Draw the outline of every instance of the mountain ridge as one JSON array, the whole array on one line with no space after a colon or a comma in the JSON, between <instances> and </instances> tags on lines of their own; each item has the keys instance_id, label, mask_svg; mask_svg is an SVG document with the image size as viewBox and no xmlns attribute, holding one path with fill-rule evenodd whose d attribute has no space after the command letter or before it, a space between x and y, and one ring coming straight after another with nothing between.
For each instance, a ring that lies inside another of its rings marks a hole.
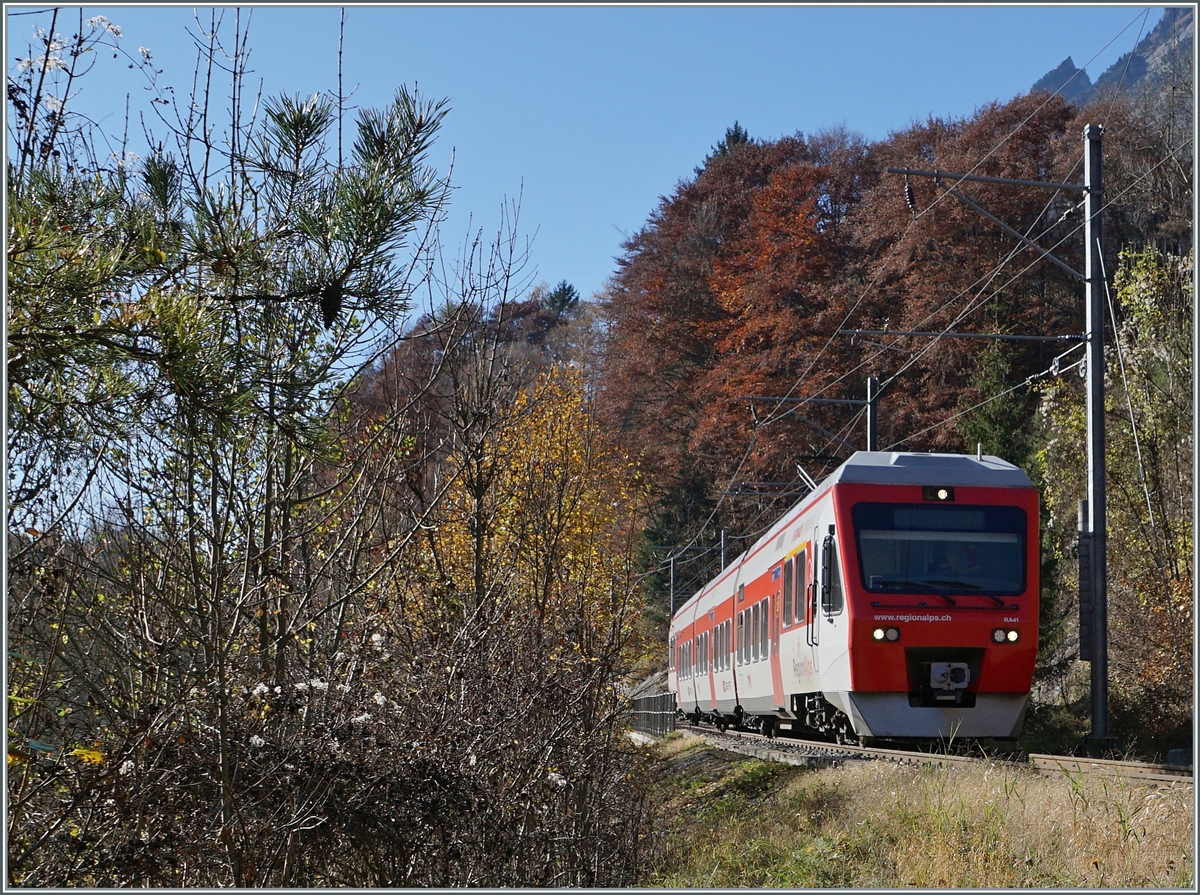
<instances>
[{"instance_id":1,"label":"mountain ridge","mask_svg":"<svg viewBox=\"0 0 1200 895\"><path fill-rule=\"evenodd\" d=\"M1190 7L1168 7L1159 21L1131 52L1124 54L1093 82L1085 70L1077 67L1070 56L1036 82L1031 89L1061 94L1068 101L1080 106L1109 93L1130 93L1169 84L1187 70L1189 83L1194 31L1194 9Z\"/></svg>"}]
</instances>

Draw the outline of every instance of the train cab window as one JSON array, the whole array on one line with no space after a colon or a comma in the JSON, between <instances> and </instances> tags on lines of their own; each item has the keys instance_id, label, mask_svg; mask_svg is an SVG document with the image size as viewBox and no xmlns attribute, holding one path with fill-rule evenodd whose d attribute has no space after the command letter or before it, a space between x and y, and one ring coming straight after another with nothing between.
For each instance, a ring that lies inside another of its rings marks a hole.
<instances>
[{"instance_id":1,"label":"train cab window","mask_svg":"<svg viewBox=\"0 0 1200 895\"><path fill-rule=\"evenodd\" d=\"M861 503L852 509L862 584L870 593L979 593L997 596L1017 596L1025 591L1027 518L1024 509L1012 506L984 506L953 504L901 504Z\"/></svg>"},{"instance_id":2,"label":"train cab window","mask_svg":"<svg viewBox=\"0 0 1200 895\"><path fill-rule=\"evenodd\" d=\"M791 626L793 617L793 560L789 559L784 563L783 580L782 625L786 628Z\"/></svg>"},{"instance_id":3,"label":"train cab window","mask_svg":"<svg viewBox=\"0 0 1200 895\"><path fill-rule=\"evenodd\" d=\"M794 569L794 577L795 581L794 590L795 595L793 608L795 621L798 625L804 621L805 615L804 596L806 592L805 581L807 566L807 549L799 552L795 558Z\"/></svg>"},{"instance_id":4,"label":"train cab window","mask_svg":"<svg viewBox=\"0 0 1200 895\"><path fill-rule=\"evenodd\" d=\"M844 603L836 542L832 532L825 538L822 553L822 611L829 615L834 615L843 611Z\"/></svg>"}]
</instances>

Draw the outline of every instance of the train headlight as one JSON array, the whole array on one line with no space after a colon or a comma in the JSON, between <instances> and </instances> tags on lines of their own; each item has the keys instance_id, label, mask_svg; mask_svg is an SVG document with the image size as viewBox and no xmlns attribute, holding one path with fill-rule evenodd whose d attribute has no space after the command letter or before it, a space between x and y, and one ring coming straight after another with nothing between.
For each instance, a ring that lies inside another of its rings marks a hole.
<instances>
[{"instance_id":1,"label":"train headlight","mask_svg":"<svg viewBox=\"0 0 1200 895\"><path fill-rule=\"evenodd\" d=\"M1008 642L1013 643L1017 642L1019 638L1019 634L1017 630L1013 629L1007 632L1006 638Z\"/></svg>"},{"instance_id":2,"label":"train headlight","mask_svg":"<svg viewBox=\"0 0 1200 895\"><path fill-rule=\"evenodd\" d=\"M875 641L883 641L894 642L898 640L900 636L899 628L891 627L886 628L878 627L872 630L872 636Z\"/></svg>"},{"instance_id":3,"label":"train headlight","mask_svg":"<svg viewBox=\"0 0 1200 895\"><path fill-rule=\"evenodd\" d=\"M1019 632L1014 629L1007 629L999 628L993 630L992 635L993 641L998 644L1007 642L1010 643L1016 643L1019 639Z\"/></svg>"}]
</instances>

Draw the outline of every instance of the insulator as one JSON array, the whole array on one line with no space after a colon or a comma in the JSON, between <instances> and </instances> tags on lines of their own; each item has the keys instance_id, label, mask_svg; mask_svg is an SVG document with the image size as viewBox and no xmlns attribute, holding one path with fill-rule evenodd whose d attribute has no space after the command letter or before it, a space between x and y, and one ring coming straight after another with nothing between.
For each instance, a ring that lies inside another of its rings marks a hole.
<instances>
[{"instance_id":1,"label":"insulator","mask_svg":"<svg viewBox=\"0 0 1200 895\"><path fill-rule=\"evenodd\" d=\"M916 211L914 195L907 175L904 176L904 195L906 203L914 217L916 217Z\"/></svg>"}]
</instances>

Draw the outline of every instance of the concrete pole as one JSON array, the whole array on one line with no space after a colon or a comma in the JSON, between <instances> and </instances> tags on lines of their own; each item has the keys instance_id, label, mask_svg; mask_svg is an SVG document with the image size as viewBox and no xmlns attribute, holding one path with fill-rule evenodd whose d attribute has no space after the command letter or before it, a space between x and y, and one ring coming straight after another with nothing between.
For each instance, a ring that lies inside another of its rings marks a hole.
<instances>
[{"instance_id":1,"label":"concrete pole","mask_svg":"<svg viewBox=\"0 0 1200 895\"><path fill-rule=\"evenodd\" d=\"M878 386L878 380L874 377L868 377L867 382L867 451L874 452L878 450L877 408Z\"/></svg>"},{"instance_id":2,"label":"concrete pole","mask_svg":"<svg viewBox=\"0 0 1200 895\"><path fill-rule=\"evenodd\" d=\"M675 611L675 557L670 557L670 601L671 617L673 618Z\"/></svg>"},{"instance_id":3,"label":"concrete pole","mask_svg":"<svg viewBox=\"0 0 1200 895\"><path fill-rule=\"evenodd\" d=\"M1094 641L1091 665L1092 737L1096 748L1103 748L1108 738L1107 578L1106 571L1106 481L1105 469L1104 380L1105 371L1104 348L1105 288L1102 259L1102 126L1091 124L1084 128L1085 152L1085 243L1087 440L1087 506L1092 562L1092 585L1094 601Z\"/></svg>"}]
</instances>

